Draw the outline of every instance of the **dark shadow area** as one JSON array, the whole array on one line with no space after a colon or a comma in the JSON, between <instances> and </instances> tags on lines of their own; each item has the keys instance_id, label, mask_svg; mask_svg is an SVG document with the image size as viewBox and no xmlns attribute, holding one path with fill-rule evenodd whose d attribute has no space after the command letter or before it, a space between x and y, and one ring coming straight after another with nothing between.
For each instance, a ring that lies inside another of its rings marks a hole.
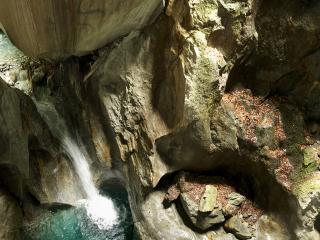
<instances>
[{"instance_id":1,"label":"dark shadow area","mask_svg":"<svg viewBox=\"0 0 320 240\"><path fill-rule=\"evenodd\" d=\"M173 127L181 121L183 116L185 87L185 80L182 76L183 69L180 57L183 47L183 42L181 37L175 27L173 20L165 15L161 15L156 23L147 28L147 31L151 32L152 40L153 44L150 45L155 47L151 49L154 59L154 63L152 85L152 104L159 112L163 120L164 120L168 127ZM186 21L185 18L182 22Z\"/></svg>"},{"instance_id":2,"label":"dark shadow area","mask_svg":"<svg viewBox=\"0 0 320 240\"><path fill-rule=\"evenodd\" d=\"M314 227L316 231L320 233L320 215L317 215L317 216L314 223Z\"/></svg>"},{"instance_id":3,"label":"dark shadow area","mask_svg":"<svg viewBox=\"0 0 320 240\"><path fill-rule=\"evenodd\" d=\"M15 197L19 199L23 198L23 187L24 185L23 180L21 174L17 168L16 166L7 164L1 164L0 167L0 186L5 188L6 189Z\"/></svg>"},{"instance_id":4,"label":"dark shadow area","mask_svg":"<svg viewBox=\"0 0 320 240\"><path fill-rule=\"evenodd\" d=\"M266 166L261 162L258 163L243 156L236 156L238 158L230 159L228 163L222 162L210 171L202 172L190 172L192 177L187 181L203 184L224 184L233 188L239 193L246 197L252 203L255 208L259 209L264 213L270 214L279 218L283 222L287 224L287 228L289 232L293 237L295 227L298 223L296 212L297 207L297 203L294 197L288 192L276 181L274 176L269 173ZM180 215L186 226L199 233L206 232L197 228L196 228L187 215L182 206L181 202L178 198L172 202L164 201L163 203L164 207L170 207L171 204L175 204ZM164 176L158 183L156 190L165 191L173 184L177 182L178 171Z\"/></svg>"}]
</instances>

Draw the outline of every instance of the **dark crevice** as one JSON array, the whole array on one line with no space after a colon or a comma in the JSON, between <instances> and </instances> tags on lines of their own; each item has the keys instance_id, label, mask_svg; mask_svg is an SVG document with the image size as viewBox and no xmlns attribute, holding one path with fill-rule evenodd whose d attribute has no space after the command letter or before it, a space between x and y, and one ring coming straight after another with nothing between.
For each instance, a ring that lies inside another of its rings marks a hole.
<instances>
[{"instance_id":1,"label":"dark crevice","mask_svg":"<svg viewBox=\"0 0 320 240\"><path fill-rule=\"evenodd\" d=\"M317 216L314 223L314 227L316 231L320 233L320 214L318 215Z\"/></svg>"}]
</instances>

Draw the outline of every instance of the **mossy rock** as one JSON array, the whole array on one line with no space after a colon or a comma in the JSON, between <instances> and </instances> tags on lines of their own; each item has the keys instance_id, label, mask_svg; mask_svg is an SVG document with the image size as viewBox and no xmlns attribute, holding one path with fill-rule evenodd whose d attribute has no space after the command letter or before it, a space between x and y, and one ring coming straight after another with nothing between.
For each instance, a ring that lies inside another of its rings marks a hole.
<instances>
[{"instance_id":1,"label":"mossy rock","mask_svg":"<svg viewBox=\"0 0 320 240\"><path fill-rule=\"evenodd\" d=\"M319 154L320 154L319 147L315 146L308 146L303 150L304 160L303 164L305 167L309 167L310 165L314 165L316 166L318 162L319 164L320 159Z\"/></svg>"}]
</instances>

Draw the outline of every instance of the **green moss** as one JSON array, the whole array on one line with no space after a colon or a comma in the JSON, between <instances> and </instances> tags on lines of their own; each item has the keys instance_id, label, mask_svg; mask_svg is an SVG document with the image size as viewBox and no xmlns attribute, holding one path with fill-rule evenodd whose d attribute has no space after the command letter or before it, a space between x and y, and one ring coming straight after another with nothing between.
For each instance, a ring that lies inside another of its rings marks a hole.
<instances>
[{"instance_id":1,"label":"green moss","mask_svg":"<svg viewBox=\"0 0 320 240\"><path fill-rule=\"evenodd\" d=\"M190 40L190 48L194 49L194 56L196 56L192 67L191 80L189 84L189 100L194 103L194 105L198 107L197 110L198 114L206 118L207 114L211 112L215 108L217 104L221 99L219 87L219 83L216 78L217 71L216 67L214 63L210 58L208 52L206 36L203 32L198 31L194 31L192 34L192 40Z\"/></svg>"},{"instance_id":2,"label":"green moss","mask_svg":"<svg viewBox=\"0 0 320 240\"><path fill-rule=\"evenodd\" d=\"M207 110L211 111L211 110L220 99L220 95L218 87L218 81L215 81L214 71L215 67L211 61L202 53L202 54L195 68L194 77L196 78L197 84L196 90L197 94L202 100L202 102L205 101L205 105Z\"/></svg>"},{"instance_id":3,"label":"green moss","mask_svg":"<svg viewBox=\"0 0 320 240\"><path fill-rule=\"evenodd\" d=\"M293 185L293 192L297 197L301 199L302 198L308 197L308 194L315 191L319 191L320 189L320 175L318 174L316 175L309 175L308 178L306 178L297 182Z\"/></svg>"},{"instance_id":4,"label":"green moss","mask_svg":"<svg viewBox=\"0 0 320 240\"><path fill-rule=\"evenodd\" d=\"M304 158L304 163L303 161L304 166L314 165L314 163L317 163L319 161L318 152L316 148L312 146L309 146L305 148L303 152Z\"/></svg>"},{"instance_id":5,"label":"green moss","mask_svg":"<svg viewBox=\"0 0 320 240\"><path fill-rule=\"evenodd\" d=\"M201 2L200 3L194 4L194 8L193 10L194 16L197 21L196 25L206 25L209 23L211 23L217 20L213 17L218 15L216 14L218 6L215 0L205 0Z\"/></svg>"},{"instance_id":6,"label":"green moss","mask_svg":"<svg viewBox=\"0 0 320 240\"><path fill-rule=\"evenodd\" d=\"M303 161L299 168L297 170L293 179L294 182L303 182L310 177L313 173L317 171L318 165L319 156L318 158L318 152L316 148L312 146L307 146L303 151Z\"/></svg>"}]
</instances>

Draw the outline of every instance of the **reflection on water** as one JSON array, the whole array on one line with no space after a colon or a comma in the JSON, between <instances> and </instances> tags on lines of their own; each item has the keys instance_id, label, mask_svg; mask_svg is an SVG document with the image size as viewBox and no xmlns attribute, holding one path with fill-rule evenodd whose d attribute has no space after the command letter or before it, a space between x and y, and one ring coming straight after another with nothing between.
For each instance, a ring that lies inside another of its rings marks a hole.
<instances>
[{"instance_id":1,"label":"reflection on water","mask_svg":"<svg viewBox=\"0 0 320 240\"><path fill-rule=\"evenodd\" d=\"M81 203L79 206L65 210L61 210L35 222L27 224L24 230L25 240L126 240L137 239L134 233L133 223L128 201L127 194L125 190L121 188L110 188L106 190L104 195L108 196L118 208L119 214L118 222L110 228L103 228L97 224L88 216L86 208ZM99 206L103 208L103 205Z\"/></svg>"}]
</instances>

